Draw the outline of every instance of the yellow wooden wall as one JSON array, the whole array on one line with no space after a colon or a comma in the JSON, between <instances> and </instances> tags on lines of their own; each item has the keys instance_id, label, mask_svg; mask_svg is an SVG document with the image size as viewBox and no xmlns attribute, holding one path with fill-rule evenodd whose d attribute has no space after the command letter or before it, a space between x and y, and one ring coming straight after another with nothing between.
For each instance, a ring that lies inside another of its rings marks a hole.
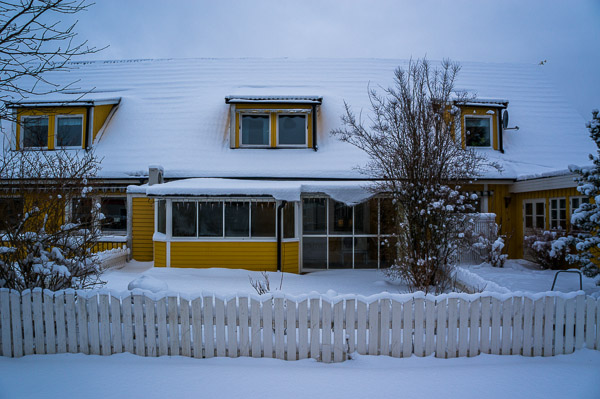
<instances>
[{"instance_id":1,"label":"yellow wooden wall","mask_svg":"<svg viewBox=\"0 0 600 399\"><path fill-rule=\"evenodd\" d=\"M95 140L97 134L104 124L106 120L112 109L116 105L110 104L106 105L96 106L94 107L93 124L93 140Z\"/></svg>"},{"instance_id":2,"label":"yellow wooden wall","mask_svg":"<svg viewBox=\"0 0 600 399\"><path fill-rule=\"evenodd\" d=\"M146 198L134 198L132 200L132 255L133 259L140 261L153 261L153 242L152 238L154 233L154 213L153 200Z\"/></svg>"},{"instance_id":3,"label":"yellow wooden wall","mask_svg":"<svg viewBox=\"0 0 600 399\"><path fill-rule=\"evenodd\" d=\"M154 266L157 267L166 267L166 244L165 242L155 241L154 244Z\"/></svg>"},{"instance_id":4,"label":"yellow wooden wall","mask_svg":"<svg viewBox=\"0 0 600 399\"><path fill-rule=\"evenodd\" d=\"M189 242L171 242L170 247L171 260L170 267L193 268L202 268L217 267L237 269L245 269L255 271L277 271L277 242L255 242L249 241L241 242L191 241ZM284 242L282 246L282 269L286 272L298 273L298 242Z\"/></svg>"}]
</instances>

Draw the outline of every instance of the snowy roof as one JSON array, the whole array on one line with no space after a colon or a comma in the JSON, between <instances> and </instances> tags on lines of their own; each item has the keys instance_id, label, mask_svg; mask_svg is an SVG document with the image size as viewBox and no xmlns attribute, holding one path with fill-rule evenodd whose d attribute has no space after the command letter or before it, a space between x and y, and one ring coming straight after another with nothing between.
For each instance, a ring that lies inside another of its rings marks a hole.
<instances>
[{"instance_id":1,"label":"snowy roof","mask_svg":"<svg viewBox=\"0 0 600 399\"><path fill-rule=\"evenodd\" d=\"M261 196L272 197L277 200L294 201L300 201L301 194L320 193L325 194L338 201L351 205L362 202L374 194L371 188L374 183L367 181L291 181L257 180L224 179L212 178L195 178L178 180L162 184L137 186L128 186L128 193L141 193L152 196L166 197L201 196L216 196L239 197L250 196L254 197Z\"/></svg>"},{"instance_id":2,"label":"snowy roof","mask_svg":"<svg viewBox=\"0 0 600 399\"><path fill-rule=\"evenodd\" d=\"M332 179L365 179L356 167L368 161L364 153L332 136L329 131L339 126L344 100L366 120L369 107L368 88L386 87L392 84L394 68L407 67L408 61L389 59L200 59L103 61L70 64L72 70L48 74L47 79L54 83L75 83L79 86L68 93L25 99L31 101L121 98L119 108L107 125L102 137L95 145L97 154L104 159L100 177L147 176L149 164L162 164L167 178L193 177ZM570 164L586 164L588 153L594 148L583 119L552 87L543 66L531 64L499 64L463 62L456 87L461 90L467 90L481 99L495 99L494 103L509 101L510 123L521 129L504 131L504 154L491 150L481 150L504 166L503 173L492 171L483 177L511 179L524 175L540 174L566 168ZM310 149L231 149L229 145L229 107L223 99L233 93L232 99L323 99L317 113L318 151Z\"/></svg>"}]
</instances>

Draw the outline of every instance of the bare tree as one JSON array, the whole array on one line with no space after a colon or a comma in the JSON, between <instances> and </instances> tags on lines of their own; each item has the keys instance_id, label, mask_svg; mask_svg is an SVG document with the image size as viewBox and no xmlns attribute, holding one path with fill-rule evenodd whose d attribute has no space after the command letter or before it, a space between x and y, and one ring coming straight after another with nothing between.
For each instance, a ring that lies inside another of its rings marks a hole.
<instances>
[{"instance_id":1,"label":"bare tree","mask_svg":"<svg viewBox=\"0 0 600 399\"><path fill-rule=\"evenodd\" d=\"M394 264L386 271L391 277L404 279L412 290L437 291L446 289L451 281L451 275L458 249L473 223L468 213L473 210L472 204L478 197L461 194L461 185L480 176L485 165L491 165L484 156L464 146L454 127L461 113L456 105L468 101L467 94L454 91L454 83L460 69L459 65L444 60L439 68L433 68L427 60L410 61L407 69L397 68L394 77L394 85L381 93L371 88L368 93L371 106L368 126L355 114L347 103L342 117L343 127L332 132L341 139L365 151L371 159L361 170L365 175L378 180L373 191L390 196L393 202L391 216L395 231L388 241L389 255Z\"/></svg>"},{"instance_id":2,"label":"bare tree","mask_svg":"<svg viewBox=\"0 0 600 399\"><path fill-rule=\"evenodd\" d=\"M100 236L99 224L102 217L99 207L91 198L93 190L89 182L99 169L99 161L92 151L54 151L12 151L0 161L0 178L3 182L3 197L0 201L0 229L2 236L0 243L0 287L20 290L39 287L55 290L69 288L87 288L100 283L100 261L91 251Z\"/></svg>"},{"instance_id":3,"label":"bare tree","mask_svg":"<svg viewBox=\"0 0 600 399\"><path fill-rule=\"evenodd\" d=\"M85 11L90 5L84 0L10 0L0 2L0 119L12 119L12 115L6 107L5 101L15 101L35 95L64 91L68 86L52 84L48 74L54 71L65 69L72 58L97 52L99 49L87 46L87 41L77 42L75 29L76 23L68 24L61 22L60 18Z\"/></svg>"}]
</instances>

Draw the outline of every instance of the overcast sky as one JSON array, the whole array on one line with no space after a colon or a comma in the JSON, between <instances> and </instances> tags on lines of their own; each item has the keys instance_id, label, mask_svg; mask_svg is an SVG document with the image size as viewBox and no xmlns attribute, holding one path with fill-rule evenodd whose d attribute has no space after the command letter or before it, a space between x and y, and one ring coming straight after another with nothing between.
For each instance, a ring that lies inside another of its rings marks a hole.
<instances>
[{"instance_id":1,"label":"overcast sky","mask_svg":"<svg viewBox=\"0 0 600 399\"><path fill-rule=\"evenodd\" d=\"M431 59L451 58L456 61L477 61L538 63L544 59L558 89L562 91L582 116L589 120L591 109L600 107L600 0L464 0L374 1L280 0L224 1L96 0L96 4L79 17L78 32L93 45L100 47L108 45L107 49L89 58L102 59L211 57L342 57L419 58L425 55Z\"/></svg>"}]
</instances>

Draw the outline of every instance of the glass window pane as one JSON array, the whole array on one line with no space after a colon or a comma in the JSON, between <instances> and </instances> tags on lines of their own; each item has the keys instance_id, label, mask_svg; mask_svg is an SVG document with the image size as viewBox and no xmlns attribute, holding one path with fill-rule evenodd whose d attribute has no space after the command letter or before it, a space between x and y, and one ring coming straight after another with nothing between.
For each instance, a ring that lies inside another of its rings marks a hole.
<instances>
[{"instance_id":1,"label":"glass window pane","mask_svg":"<svg viewBox=\"0 0 600 399\"><path fill-rule=\"evenodd\" d=\"M105 218L102 221L102 230L122 231L126 231L127 227L127 206L125 198L101 198L101 212Z\"/></svg>"},{"instance_id":2,"label":"glass window pane","mask_svg":"<svg viewBox=\"0 0 600 399\"><path fill-rule=\"evenodd\" d=\"M269 115L242 115L242 145L269 145L269 137L270 133L269 124L270 119Z\"/></svg>"},{"instance_id":3,"label":"glass window pane","mask_svg":"<svg viewBox=\"0 0 600 399\"><path fill-rule=\"evenodd\" d=\"M326 207L327 199L323 198L307 198L303 200L303 213L302 217L303 223L303 234L308 234L312 235L321 234L326 234L327 232L326 217L327 213Z\"/></svg>"},{"instance_id":4,"label":"glass window pane","mask_svg":"<svg viewBox=\"0 0 600 399\"><path fill-rule=\"evenodd\" d=\"M56 117L57 129L57 134L56 141L58 147L68 147L73 146L82 147L83 117Z\"/></svg>"},{"instance_id":5,"label":"glass window pane","mask_svg":"<svg viewBox=\"0 0 600 399\"><path fill-rule=\"evenodd\" d=\"M330 222L330 226L329 234L352 234L352 207L344 204L344 203L332 200L330 202L330 212L329 216Z\"/></svg>"},{"instance_id":6,"label":"glass window pane","mask_svg":"<svg viewBox=\"0 0 600 399\"><path fill-rule=\"evenodd\" d=\"M327 238L323 237L305 237L302 241L302 248L303 268L323 269L327 269Z\"/></svg>"},{"instance_id":7,"label":"glass window pane","mask_svg":"<svg viewBox=\"0 0 600 399\"><path fill-rule=\"evenodd\" d=\"M531 203L526 203L525 206L525 214L528 215L532 215L533 213L533 204Z\"/></svg>"},{"instance_id":8,"label":"glass window pane","mask_svg":"<svg viewBox=\"0 0 600 399\"><path fill-rule=\"evenodd\" d=\"M0 231L4 231L8 228L12 227L16 227L16 225L20 219L20 217L23 213L24 202L22 198L17 197L15 198L0 198Z\"/></svg>"},{"instance_id":9,"label":"glass window pane","mask_svg":"<svg viewBox=\"0 0 600 399\"><path fill-rule=\"evenodd\" d=\"M230 237L249 237L249 222L250 202L225 202L225 236Z\"/></svg>"},{"instance_id":10,"label":"glass window pane","mask_svg":"<svg viewBox=\"0 0 600 399\"><path fill-rule=\"evenodd\" d=\"M158 200L157 204L158 208L157 227L157 232L161 233L166 234L166 200Z\"/></svg>"},{"instance_id":11,"label":"glass window pane","mask_svg":"<svg viewBox=\"0 0 600 399\"><path fill-rule=\"evenodd\" d=\"M380 258L381 256L380 264L380 268L387 268L393 265L397 257L396 250L397 250L396 245L397 239L394 237L385 237L380 239Z\"/></svg>"},{"instance_id":12,"label":"glass window pane","mask_svg":"<svg viewBox=\"0 0 600 399\"><path fill-rule=\"evenodd\" d=\"M276 205L275 202L252 202L251 207L251 237L275 237L275 225L276 223L275 218L276 214L275 209Z\"/></svg>"},{"instance_id":13,"label":"glass window pane","mask_svg":"<svg viewBox=\"0 0 600 399\"><path fill-rule=\"evenodd\" d=\"M388 198L383 198L380 200L380 204L381 212L380 210L381 226L381 234L387 235L388 234L395 234L397 226L396 225L396 216L397 212L396 207L393 203L392 199Z\"/></svg>"},{"instance_id":14,"label":"glass window pane","mask_svg":"<svg viewBox=\"0 0 600 399\"><path fill-rule=\"evenodd\" d=\"M71 214L72 222L84 224L88 224L91 223L92 215L92 198L72 198Z\"/></svg>"},{"instance_id":15,"label":"glass window pane","mask_svg":"<svg viewBox=\"0 0 600 399\"><path fill-rule=\"evenodd\" d=\"M564 199L560 199L560 207L561 209L566 208L566 199L562 198Z\"/></svg>"},{"instance_id":16,"label":"glass window pane","mask_svg":"<svg viewBox=\"0 0 600 399\"><path fill-rule=\"evenodd\" d=\"M352 268L352 261L353 241L352 237L329 237L329 269L340 268Z\"/></svg>"},{"instance_id":17,"label":"glass window pane","mask_svg":"<svg viewBox=\"0 0 600 399\"><path fill-rule=\"evenodd\" d=\"M191 202L187 201L185 202L172 202L172 233L173 237L196 237L196 202Z\"/></svg>"},{"instance_id":18,"label":"glass window pane","mask_svg":"<svg viewBox=\"0 0 600 399\"><path fill-rule=\"evenodd\" d=\"M533 217L529 215L526 215L525 220L525 227L528 228L533 228Z\"/></svg>"},{"instance_id":19,"label":"glass window pane","mask_svg":"<svg viewBox=\"0 0 600 399\"><path fill-rule=\"evenodd\" d=\"M378 241L377 237L360 237L355 239L354 256L354 268L378 268Z\"/></svg>"},{"instance_id":20,"label":"glass window pane","mask_svg":"<svg viewBox=\"0 0 600 399\"><path fill-rule=\"evenodd\" d=\"M546 205L542 202L537 202L535 205L535 211L537 216L543 215L545 214L544 205Z\"/></svg>"},{"instance_id":21,"label":"glass window pane","mask_svg":"<svg viewBox=\"0 0 600 399\"><path fill-rule=\"evenodd\" d=\"M223 202L198 202L198 235L201 237L223 237Z\"/></svg>"},{"instance_id":22,"label":"glass window pane","mask_svg":"<svg viewBox=\"0 0 600 399\"><path fill-rule=\"evenodd\" d=\"M378 232L378 203L377 199L372 199L368 201L354 206L355 234L372 234L376 235Z\"/></svg>"},{"instance_id":23,"label":"glass window pane","mask_svg":"<svg viewBox=\"0 0 600 399\"><path fill-rule=\"evenodd\" d=\"M283 238L295 238L295 207L293 202L289 202L284 206L283 213Z\"/></svg>"},{"instance_id":24,"label":"glass window pane","mask_svg":"<svg viewBox=\"0 0 600 399\"><path fill-rule=\"evenodd\" d=\"M280 115L278 118L278 123L279 145L306 145L306 115Z\"/></svg>"},{"instance_id":25,"label":"glass window pane","mask_svg":"<svg viewBox=\"0 0 600 399\"><path fill-rule=\"evenodd\" d=\"M544 217L542 216L537 216L536 219L536 228L543 229L545 228L544 219Z\"/></svg>"},{"instance_id":26,"label":"glass window pane","mask_svg":"<svg viewBox=\"0 0 600 399\"><path fill-rule=\"evenodd\" d=\"M490 123L490 118L475 118L465 117L466 143L467 146L489 147L491 146Z\"/></svg>"},{"instance_id":27,"label":"glass window pane","mask_svg":"<svg viewBox=\"0 0 600 399\"><path fill-rule=\"evenodd\" d=\"M35 118L22 118L22 142L23 148L42 147L48 147L48 117L37 117Z\"/></svg>"}]
</instances>

